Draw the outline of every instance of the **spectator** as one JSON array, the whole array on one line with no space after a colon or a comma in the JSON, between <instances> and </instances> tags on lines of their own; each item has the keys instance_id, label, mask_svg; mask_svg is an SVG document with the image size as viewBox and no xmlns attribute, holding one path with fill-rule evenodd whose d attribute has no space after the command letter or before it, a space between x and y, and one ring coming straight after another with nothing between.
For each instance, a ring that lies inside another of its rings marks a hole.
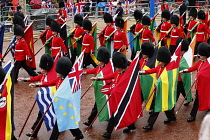
<instances>
[{"instance_id":1,"label":"spectator","mask_svg":"<svg viewBox=\"0 0 210 140\"><path fill-rule=\"evenodd\" d=\"M13 16L19 16L23 18L24 19L25 18L22 12L22 7L21 6L17 6L17 12L13 14L15 15Z\"/></svg>"}]
</instances>

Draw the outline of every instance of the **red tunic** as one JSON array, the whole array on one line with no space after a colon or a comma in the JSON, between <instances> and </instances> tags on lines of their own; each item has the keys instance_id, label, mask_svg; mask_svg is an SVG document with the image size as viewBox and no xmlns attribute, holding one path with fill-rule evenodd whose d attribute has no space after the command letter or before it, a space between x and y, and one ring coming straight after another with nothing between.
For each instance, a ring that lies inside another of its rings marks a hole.
<instances>
[{"instance_id":1,"label":"red tunic","mask_svg":"<svg viewBox=\"0 0 210 140\"><path fill-rule=\"evenodd\" d=\"M42 82L42 84L38 86L41 87L45 87L52 86L56 86L56 89L58 89L62 82L63 82L64 78L58 78L60 77L55 78L55 79L48 82Z\"/></svg>"},{"instance_id":2,"label":"red tunic","mask_svg":"<svg viewBox=\"0 0 210 140\"><path fill-rule=\"evenodd\" d=\"M114 82L112 82L116 85L120 80L124 74L126 72L120 72L120 73L117 71L115 71L115 72L109 75L105 76L103 76L105 77L100 80L105 80L114 79Z\"/></svg>"},{"instance_id":3,"label":"red tunic","mask_svg":"<svg viewBox=\"0 0 210 140\"><path fill-rule=\"evenodd\" d=\"M156 67L149 70L145 70L145 73L142 73L142 75L153 74L151 73L156 73L157 80L163 71L165 67L159 65L157 66Z\"/></svg>"},{"instance_id":4,"label":"red tunic","mask_svg":"<svg viewBox=\"0 0 210 140\"><path fill-rule=\"evenodd\" d=\"M76 28L74 32L74 42L82 35L84 34L84 29L82 27L78 26L76 26ZM76 48L77 48L77 44L75 43L73 47Z\"/></svg>"},{"instance_id":5,"label":"red tunic","mask_svg":"<svg viewBox=\"0 0 210 140\"><path fill-rule=\"evenodd\" d=\"M83 37L82 44L82 51L85 49L84 53L90 53L91 51L94 52L94 39L92 35L88 33L85 33Z\"/></svg>"},{"instance_id":6,"label":"red tunic","mask_svg":"<svg viewBox=\"0 0 210 140\"><path fill-rule=\"evenodd\" d=\"M58 18L57 21L59 24L64 24L66 22L67 14L66 10L58 10L57 15Z\"/></svg>"},{"instance_id":7,"label":"red tunic","mask_svg":"<svg viewBox=\"0 0 210 140\"><path fill-rule=\"evenodd\" d=\"M197 22L194 20L190 20L188 24L188 28L187 29L188 33L187 34L188 36L186 37L191 38L190 34L192 31L193 26L194 27Z\"/></svg>"},{"instance_id":8,"label":"red tunic","mask_svg":"<svg viewBox=\"0 0 210 140\"><path fill-rule=\"evenodd\" d=\"M151 30L147 28L144 28L142 32L142 36L141 34L142 39L142 43L145 42L149 42L151 39L152 42L156 42L154 38L153 34Z\"/></svg>"},{"instance_id":9,"label":"red tunic","mask_svg":"<svg viewBox=\"0 0 210 140\"><path fill-rule=\"evenodd\" d=\"M15 50L14 57L16 61L22 61L26 60L26 55L29 57L31 57L31 55L27 44L25 40L23 39L25 38L21 38L21 39L16 40Z\"/></svg>"},{"instance_id":10,"label":"red tunic","mask_svg":"<svg viewBox=\"0 0 210 140\"><path fill-rule=\"evenodd\" d=\"M40 33L40 37L41 39L43 44L45 44L46 40L48 40L52 35L53 37L52 30L46 29L41 35Z\"/></svg>"},{"instance_id":11,"label":"red tunic","mask_svg":"<svg viewBox=\"0 0 210 140\"><path fill-rule=\"evenodd\" d=\"M31 78L28 80L26 81L30 82L37 81L44 82L44 80L46 76L46 74L40 74L40 75L33 77L29 77Z\"/></svg>"},{"instance_id":12,"label":"red tunic","mask_svg":"<svg viewBox=\"0 0 210 140\"><path fill-rule=\"evenodd\" d=\"M208 28L206 24L204 23L199 23L197 27L196 38L196 42L206 42L206 35L208 32Z\"/></svg>"},{"instance_id":13,"label":"red tunic","mask_svg":"<svg viewBox=\"0 0 210 140\"><path fill-rule=\"evenodd\" d=\"M166 35L167 31L171 28L171 24L168 22L164 22L161 24L160 33L160 39L164 38Z\"/></svg>"},{"instance_id":14,"label":"red tunic","mask_svg":"<svg viewBox=\"0 0 210 140\"><path fill-rule=\"evenodd\" d=\"M123 45L125 45L127 49L128 45L128 43L126 35L122 30L119 29L115 31L117 32L114 33L114 39L113 37L114 45L114 49L121 49Z\"/></svg>"},{"instance_id":15,"label":"red tunic","mask_svg":"<svg viewBox=\"0 0 210 140\"><path fill-rule=\"evenodd\" d=\"M168 4L162 4L161 7L161 11L165 10L166 9L170 10L169 9L169 8Z\"/></svg>"},{"instance_id":16,"label":"red tunic","mask_svg":"<svg viewBox=\"0 0 210 140\"><path fill-rule=\"evenodd\" d=\"M101 46L105 46L105 42L106 38L110 37L109 36L115 29L112 25L108 25L101 31L99 36L101 36L99 38Z\"/></svg>"},{"instance_id":17,"label":"red tunic","mask_svg":"<svg viewBox=\"0 0 210 140\"><path fill-rule=\"evenodd\" d=\"M137 22L135 28L135 34L137 34L143 27L144 29L144 25L140 24L142 23Z\"/></svg>"},{"instance_id":18,"label":"red tunic","mask_svg":"<svg viewBox=\"0 0 210 140\"><path fill-rule=\"evenodd\" d=\"M56 57L57 54L61 49L65 52L63 53L67 53L67 50L62 38L57 35L55 35L54 37L53 35L52 42L51 51L52 53L52 57Z\"/></svg>"},{"instance_id":19,"label":"red tunic","mask_svg":"<svg viewBox=\"0 0 210 140\"><path fill-rule=\"evenodd\" d=\"M146 64L147 64L148 60L149 59L145 59L141 58L139 61L140 69L141 71Z\"/></svg>"},{"instance_id":20,"label":"red tunic","mask_svg":"<svg viewBox=\"0 0 210 140\"><path fill-rule=\"evenodd\" d=\"M170 35L171 40L170 45L176 45L176 40L180 37L184 37L184 33L183 32L180 28L174 27L171 32L171 37Z\"/></svg>"}]
</instances>

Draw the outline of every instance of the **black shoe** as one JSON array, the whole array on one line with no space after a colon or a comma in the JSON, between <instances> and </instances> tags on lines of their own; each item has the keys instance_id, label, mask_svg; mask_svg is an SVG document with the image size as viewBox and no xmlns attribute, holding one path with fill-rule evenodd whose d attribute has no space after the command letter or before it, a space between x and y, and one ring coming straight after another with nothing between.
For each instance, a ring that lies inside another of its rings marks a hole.
<instances>
[{"instance_id":1,"label":"black shoe","mask_svg":"<svg viewBox=\"0 0 210 140\"><path fill-rule=\"evenodd\" d=\"M133 131L137 128L135 127L133 127L131 128L128 127L124 129L123 132L124 133L128 133Z\"/></svg>"},{"instance_id":2,"label":"black shoe","mask_svg":"<svg viewBox=\"0 0 210 140\"><path fill-rule=\"evenodd\" d=\"M103 137L107 139L110 139L111 137L111 133L109 132L105 132L105 133L101 135Z\"/></svg>"},{"instance_id":3,"label":"black shoe","mask_svg":"<svg viewBox=\"0 0 210 140\"><path fill-rule=\"evenodd\" d=\"M37 134L35 134L37 133L33 134L33 137L31 132L30 132L26 134L26 136L34 138L37 138Z\"/></svg>"},{"instance_id":4,"label":"black shoe","mask_svg":"<svg viewBox=\"0 0 210 140\"><path fill-rule=\"evenodd\" d=\"M90 126L91 122L89 121L87 121L83 123L84 125L89 126Z\"/></svg>"},{"instance_id":5,"label":"black shoe","mask_svg":"<svg viewBox=\"0 0 210 140\"><path fill-rule=\"evenodd\" d=\"M187 122L191 122L195 121L195 117L192 117L192 116L188 118L187 121Z\"/></svg>"},{"instance_id":6,"label":"black shoe","mask_svg":"<svg viewBox=\"0 0 210 140\"><path fill-rule=\"evenodd\" d=\"M146 131L149 131L153 129L153 125L149 125L151 124L148 125L142 128Z\"/></svg>"},{"instance_id":7,"label":"black shoe","mask_svg":"<svg viewBox=\"0 0 210 140\"><path fill-rule=\"evenodd\" d=\"M176 118L172 119L169 119L169 118L163 122L165 123L163 124L168 124L172 122L176 121Z\"/></svg>"},{"instance_id":8,"label":"black shoe","mask_svg":"<svg viewBox=\"0 0 210 140\"><path fill-rule=\"evenodd\" d=\"M75 137L75 140L79 140L84 138L83 134L79 134L81 135Z\"/></svg>"},{"instance_id":9,"label":"black shoe","mask_svg":"<svg viewBox=\"0 0 210 140\"><path fill-rule=\"evenodd\" d=\"M189 102L187 101L185 101L184 106L188 106L190 103L190 102L194 101L193 100Z\"/></svg>"}]
</instances>

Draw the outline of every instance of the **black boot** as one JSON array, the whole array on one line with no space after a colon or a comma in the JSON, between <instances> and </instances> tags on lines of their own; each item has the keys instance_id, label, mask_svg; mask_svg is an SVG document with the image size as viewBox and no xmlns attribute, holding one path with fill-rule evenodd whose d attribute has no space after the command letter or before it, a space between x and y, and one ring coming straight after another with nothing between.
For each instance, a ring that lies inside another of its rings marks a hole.
<instances>
[{"instance_id":1,"label":"black boot","mask_svg":"<svg viewBox=\"0 0 210 140\"><path fill-rule=\"evenodd\" d=\"M26 134L26 136L34 138L37 138L37 133L34 133L32 137L32 133L30 132Z\"/></svg>"},{"instance_id":2,"label":"black boot","mask_svg":"<svg viewBox=\"0 0 210 140\"><path fill-rule=\"evenodd\" d=\"M79 134L81 135L75 137L75 140L79 140L84 138L83 134Z\"/></svg>"},{"instance_id":3,"label":"black boot","mask_svg":"<svg viewBox=\"0 0 210 140\"><path fill-rule=\"evenodd\" d=\"M91 122L89 121L87 121L83 123L84 125L89 126L90 126Z\"/></svg>"},{"instance_id":4,"label":"black boot","mask_svg":"<svg viewBox=\"0 0 210 140\"><path fill-rule=\"evenodd\" d=\"M149 131L153 129L153 125L149 124L146 126L142 128L146 131Z\"/></svg>"},{"instance_id":5,"label":"black boot","mask_svg":"<svg viewBox=\"0 0 210 140\"><path fill-rule=\"evenodd\" d=\"M172 122L176 121L176 118L172 119L169 119L169 118L163 122L165 123L163 124L168 124Z\"/></svg>"},{"instance_id":6,"label":"black boot","mask_svg":"<svg viewBox=\"0 0 210 140\"><path fill-rule=\"evenodd\" d=\"M191 122L195 121L195 117L192 116L188 118L187 121L187 122Z\"/></svg>"},{"instance_id":7,"label":"black boot","mask_svg":"<svg viewBox=\"0 0 210 140\"><path fill-rule=\"evenodd\" d=\"M135 126L129 127L129 126L123 130L123 133L128 133L133 131L137 128Z\"/></svg>"},{"instance_id":8,"label":"black boot","mask_svg":"<svg viewBox=\"0 0 210 140\"><path fill-rule=\"evenodd\" d=\"M103 137L107 139L110 139L111 137L111 133L109 132L105 132L105 133L101 135Z\"/></svg>"}]
</instances>

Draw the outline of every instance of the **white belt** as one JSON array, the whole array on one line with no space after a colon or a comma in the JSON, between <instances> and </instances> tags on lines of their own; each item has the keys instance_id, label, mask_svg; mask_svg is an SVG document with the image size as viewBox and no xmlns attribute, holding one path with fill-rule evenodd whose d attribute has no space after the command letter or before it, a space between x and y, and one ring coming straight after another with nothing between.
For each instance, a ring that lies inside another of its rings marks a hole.
<instances>
[{"instance_id":1,"label":"white belt","mask_svg":"<svg viewBox=\"0 0 210 140\"><path fill-rule=\"evenodd\" d=\"M60 47L52 47L52 49L60 49Z\"/></svg>"},{"instance_id":2,"label":"white belt","mask_svg":"<svg viewBox=\"0 0 210 140\"><path fill-rule=\"evenodd\" d=\"M104 35L104 37L110 37L105 35Z\"/></svg>"},{"instance_id":3,"label":"white belt","mask_svg":"<svg viewBox=\"0 0 210 140\"><path fill-rule=\"evenodd\" d=\"M142 40L149 40L149 38L142 38Z\"/></svg>"},{"instance_id":4,"label":"white belt","mask_svg":"<svg viewBox=\"0 0 210 140\"><path fill-rule=\"evenodd\" d=\"M140 32L135 32L135 34L138 34Z\"/></svg>"},{"instance_id":5,"label":"white belt","mask_svg":"<svg viewBox=\"0 0 210 140\"><path fill-rule=\"evenodd\" d=\"M188 29L187 30L191 32L193 30Z\"/></svg>"},{"instance_id":6,"label":"white belt","mask_svg":"<svg viewBox=\"0 0 210 140\"><path fill-rule=\"evenodd\" d=\"M25 50L15 50L15 52L23 52Z\"/></svg>"},{"instance_id":7,"label":"white belt","mask_svg":"<svg viewBox=\"0 0 210 140\"><path fill-rule=\"evenodd\" d=\"M161 30L160 32L166 33L168 31L163 31Z\"/></svg>"},{"instance_id":8,"label":"white belt","mask_svg":"<svg viewBox=\"0 0 210 140\"><path fill-rule=\"evenodd\" d=\"M173 37L180 37L178 36L170 36Z\"/></svg>"},{"instance_id":9,"label":"white belt","mask_svg":"<svg viewBox=\"0 0 210 140\"><path fill-rule=\"evenodd\" d=\"M74 39L79 39L76 37L74 37Z\"/></svg>"},{"instance_id":10,"label":"white belt","mask_svg":"<svg viewBox=\"0 0 210 140\"><path fill-rule=\"evenodd\" d=\"M204 32L198 32L195 34L204 34Z\"/></svg>"},{"instance_id":11,"label":"white belt","mask_svg":"<svg viewBox=\"0 0 210 140\"><path fill-rule=\"evenodd\" d=\"M123 42L121 41L113 41L116 42Z\"/></svg>"},{"instance_id":12,"label":"white belt","mask_svg":"<svg viewBox=\"0 0 210 140\"><path fill-rule=\"evenodd\" d=\"M87 46L91 44L86 44L82 43L82 45Z\"/></svg>"}]
</instances>

